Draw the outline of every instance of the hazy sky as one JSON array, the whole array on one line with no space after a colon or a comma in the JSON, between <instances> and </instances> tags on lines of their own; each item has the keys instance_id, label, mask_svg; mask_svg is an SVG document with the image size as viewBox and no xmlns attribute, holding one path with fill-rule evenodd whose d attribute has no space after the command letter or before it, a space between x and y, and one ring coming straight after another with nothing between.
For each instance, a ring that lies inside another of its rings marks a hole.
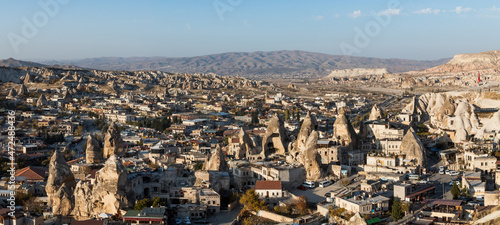
<instances>
[{"instance_id":1,"label":"hazy sky","mask_svg":"<svg viewBox=\"0 0 500 225\"><path fill-rule=\"evenodd\" d=\"M442 0L397 1L359 0L340 1L326 0L302 1L282 0L231 0L167 1L87 0L83 1L69 0L13 1L0 0L0 58L33 59L75 59L110 56L124 57L139 56L157 56L178 57L204 55L224 52L290 50L300 50L325 53L387 58L432 59L451 57L455 54L477 52L500 49L500 2L481 0L470 1ZM43 3L51 3L48 7Z\"/></svg>"}]
</instances>

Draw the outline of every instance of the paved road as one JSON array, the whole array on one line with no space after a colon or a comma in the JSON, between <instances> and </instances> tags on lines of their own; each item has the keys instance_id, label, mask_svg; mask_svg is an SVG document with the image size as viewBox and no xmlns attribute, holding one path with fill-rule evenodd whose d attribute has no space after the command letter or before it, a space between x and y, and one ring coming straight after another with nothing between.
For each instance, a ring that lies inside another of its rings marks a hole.
<instances>
[{"instance_id":1,"label":"paved road","mask_svg":"<svg viewBox=\"0 0 500 225\"><path fill-rule=\"evenodd\" d=\"M453 187L448 184L453 180L457 180L459 176L454 176L443 174L433 174L433 175L429 177L429 181L433 182L436 186L436 194L435 198L443 198L443 188L445 195L445 199L453 199L451 193L451 188Z\"/></svg>"},{"instance_id":2,"label":"paved road","mask_svg":"<svg viewBox=\"0 0 500 225\"><path fill-rule=\"evenodd\" d=\"M242 205L240 205L231 211L222 211L214 215L209 216L207 220L212 224L229 225L235 220L241 211L242 209Z\"/></svg>"},{"instance_id":3,"label":"paved road","mask_svg":"<svg viewBox=\"0 0 500 225\"><path fill-rule=\"evenodd\" d=\"M316 182L316 188L311 189L301 190L295 188L291 190L291 193L297 196L299 196L303 195L307 197L307 201L313 203L317 203L327 200L324 196L327 192L334 191L345 187L339 183L341 183L342 182L338 181L335 183L327 187L321 188L323 187L318 187L318 182ZM353 189L355 189L360 183L359 181L355 181L349 185L348 184L348 188ZM357 177L357 175L353 175L345 179L349 179L352 180Z\"/></svg>"}]
</instances>

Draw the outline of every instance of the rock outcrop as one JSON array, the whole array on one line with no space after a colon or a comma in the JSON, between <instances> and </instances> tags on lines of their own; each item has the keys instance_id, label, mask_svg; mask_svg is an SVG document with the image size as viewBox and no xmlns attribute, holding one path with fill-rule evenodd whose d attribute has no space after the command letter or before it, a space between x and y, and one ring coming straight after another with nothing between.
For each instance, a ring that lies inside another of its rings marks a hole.
<instances>
[{"instance_id":1,"label":"rock outcrop","mask_svg":"<svg viewBox=\"0 0 500 225\"><path fill-rule=\"evenodd\" d=\"M349 146L350 146L352 150L357 148L359 139L352 125L348 119L343 111L344 110L340 110L338 115L334 124L334 138L336 139L344 145Z\"/></svg>"},{"instance_id":2,"label":"rock outcrop","mask_svg":"<svg viewBox=\"0 0 500 225\"><path fill-rule=\"evenodd\" d=\"M246 157L248 155L254 154L254 149L255 147L252 140L249 135L245 132L243 128L241 128L238 135L239 141L239 148L234 151L235 158L238 159L242 159Z\"/></svg>"},{"instance_id":3,"label":"rock outcrop","mask_svg":"<svg viewBox=\"0 0 500 225\"><path fill-rule=\"evenodd\" d=\"M228 171L229 167L226 162L224 153L223 153L221 148L218 144L215 151L211 154L210 158L206 161L205 162L203 166L203 170L208 171Z\"/></svg>"},{"instance_id":4,"label":"rock outcrop","mask_svg":"<svg viewBox=\"0 0 500 225\"><path fill-rule=\"evenodd\" d=\"M329 75L323 78L324 79L338 78L349 77L363 76L372 75L380 75L387 74L389 73L387 69L385 68L353 68L355 69L350 69L336 70L332 71Z\"/></svg>"},{"instance_id":5,"label":"rock outcrop","mask_svg":"<svg viewBox=\"0 0 500 225\"><path fill-rule=\"evenodd\" d=\"M405 135L401 143L400 150L401 154L405 155L407 159L411 159L415 165L421 166L421 167L426 165L425 147L423 145L420 139L412 127L410 127L410 128Z\"/></svg>"},{"instance_id":6,"label":"rock outcrop","mask_svg":"<svg viewBox=\"0 0 500 225\"><path fill-rule=\"evenodd\" d=\"M306 172L306 179L310 181L316 181L322 178L322 172L320 167L321 165L321 158L316 149L318 138L318 132L313 130L307 139L307 140L304 146L303 158L303 162L304 168Z\"/></svg>"},{"instance_id":7,"label":"rock outcrop","mask_svg":"<svg viewBox=\"0 0 500 225\"><path fill-rule=\"evenodd\" d=\"M359 212L357 212L357 214L356 212L347 223L347 225L366 225L368 224L364 218L363 218Z\"/></svg>"},{"instance_id":8,"label":"rock outcrop","mask_svg":"<svg viewBox=\"0 0 500 225\"><path fill-rule=\"evenodd\" d=\"M99 163L101 163L103 160L103 153L100 146L98 141L97 140L93 135L89 135L87 139L86 146L86 162L90 164Z\"/></svg>"},{"instance_id":9,"label":"rock outcrop","mask_svg":"<svg viewBox=\"0 0 500 225\"><path fill-rule=\"evenodd\" d=\"M448 94L436 93L430 93L421 96L406 107L406 112L412 112L420 115L422 119L429 119L432 126L441 129L451 130L455 131L455 136L453 140L456 143L462 142L468 139L470 134L480 134L484 128L480 128L480 122L475 110L477 107L468 100L470 99L462 98L457 98Z\"/></svg>"},{"instance_id":10,"label":"rock outcrop","mask_svg":"<svg viewBox=\"0 0 500 225\"><path fill-rule=\"evenodd\" d=\"M66 162L63 156L59 151L55 151L51 158L49 166L49 175L47 181L45 189L47 194L48 200L48 205L52 207L52 211L55 215L68 216L73 209L74 205L73 193L76 183L74 176L69 166Z\"/></svg>"},{"instance_id":11,"label":"rock outcrop","mask_svg":"<svg viewBox=\"0 0 500 225\"><path fill-rule=\"evenodd\" d=\"M284 155L287 150L287 139L285 129L283 123L279 118L276 113L270 120L263 138L262 143L262 151L261 153L264 157L269 155L270 153L274 152L275 154L279 154Z\"/></svg>"},{"instance_id":12,"label":"rock outcrop","mask_svg":"<svg viewBox=\"0 0 500 225\"><path fill-rule=\"evenodd\" d=\"M22 83L18 91L18 95L24 95L28 93L28 91L25 85L23 84Z\"/></svg>"},{"instance_id":13,"label":"rock outcrop","mask_svg":"<svg viewBox=\"0 0 500 225\"><path fill-rule=\"evenodd\" d=\"M479 53L467 54L460 54L453 56L455 57L446 64L424 70L424 72L429 73L461 73L465 71L470 71L490 69L500 69L500 50L493 50Z\"/></svg>"},{"instance_id":14,"label":"rock outcrop","mask_svg":"<svg viewBox=\"0 0 500 225\"><path fill-rule=\"evenodd\" d=\"M79 181L75 189L74 194L75 200L75 204L73 212L73 216L77 219L80 220L92 218L93 213L93 209L92 198L93 193L89 182L87 182Z\"/></svg>"},{"instance_id":15,"label":"rock outcrop","mask_svg":"<svg viewBox=\"0 0 500 225\"><path fill-rule=\"evenodd\" d=\"M104 158L108 158L114 155L122 156L124 154L123 141L117 125L114 121L109 127L105 136L105 141L104 145L103 156Z\"/></svg>"},{"instance_id":16,"label":"rock outcrop","mask_svg":"<svg viewBox=\"0 0 500 225\"><path fill-rule=\"evenodd\" d=\"M21 83L21 78L27 74L27 71L21 69L9 67L0 67L0 81L5 83L10 82L17 83L17 84Z\"/></svg>"},{"instance_id":17,"label":"rock outcrop","mask_svg":"<svg viewBox=\"0 0 500 225\"><path fill-rule=\"evenodd\" d=\"M371 120L376 120L383 119L383 115L384 115L383 111L379 108L377 104L374 104L374 105L371 110L369 117L370 118L367 120L373 121Z\"/></svg>"},{"instance_id":18,"label":"rock outcrop","mask_svg":"<svg viewBox=\"0 0 500 225\"><path fill-rule=\"evenodd\" d=\"M48 102L44 94L41 94L38 100L37 101L36 105L37 107L41 107L46 106Z\"/></svg>"},{"instance_id":19,"label":"rock outcrop","mask_svg":"<svg viewBox=\"0 0 500 225\"><path fill-rule=\"evenodd\" d=\"M303 164L304 162L304 158L306 150L306 143L311 134L316 128L317 124L316 123L316 119L308 112L306 116L302 122L300 130L296 140L295 141L291 150L290 153L288 161L291 163L297 162Z\"/></svg>"},{"instance_id":20,"label":"rock outcrop","mask_svg":"<svg viewBox=\"0 0 500 225\"><path fill-rule=\"evenodd\" d=\"M16 90L14 88L10 89L10 90L7 97L8 97L12 98L17 96L17 94Z\"/></svg>"},{"instance_id":21,"label":"rock outcrop","mask_svg":"<svg viewBox=\"0 0 500 225\"><path fill-rule=\"evenodd\" d=\"M105 163L104 167L97 172L96 175L95 184L92 190L92 212L101 213L116 214L119 210L133 207L135 201L135 197L127 175L126 169L116 155L112 155Z\"/></svg>"}]
</instances>

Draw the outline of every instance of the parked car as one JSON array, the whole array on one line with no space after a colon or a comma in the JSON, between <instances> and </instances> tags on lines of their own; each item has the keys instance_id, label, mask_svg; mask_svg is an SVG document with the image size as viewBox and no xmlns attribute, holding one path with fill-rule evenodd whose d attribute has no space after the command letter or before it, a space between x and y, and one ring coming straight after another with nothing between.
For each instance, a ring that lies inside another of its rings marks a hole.
<instances>
[{"instance_id":1,"label":"parked car","mask_svg":"<svg viewBox=\"0 0 500 225\"><path fill-rule=\"evenodd\" d=\"M440 170L439 173L440 174L445 174L445 171L444 170Z\"/></svg>"},{"instance_id":2,"label":"parked car","mask_svg":"<svg viewBox=\"0 0 500 225\"><path fill-rule=\"evenodd\" d=\"M459 173L461 172L456 171L450 171L450 175L456 176L461 174Z\"/></svg>"},{"instance_id":3,"label":"parked car","mask_svg":"<svg viewBox=\"0 0 500 225\"><path fill-rule=\"evenodd\" d=\"M448 184L451 186L453 186L454 182L455 183L458 185L460 185L460 182L458 181L452 181Z\"/></svg>"},{"instance_id":4,"label":"parked car","mask_svg":"<svg viewBox=\"0 0 500 225\"><path fill-rule=\"evenodd\" d=\"M470 201L471 200L472 200L470 197L460 196L457 198L466 202Z\"/></svg>"},{"instance_id":5,"label":"parked car","mask_svg":"<svg viewBox=\"0 0 500 225\"><path fill-rule=\"evenodd\" d=\"M332 184L334 183L330 180L331 181L323 181L319 183L319 187L326 187L331 185Z\"/></svg>"},{"instance_id":6,"label":"parked car","mask_svg":"<svg viewBox=\"0 0 500 225\"><path fill-rule=\"evenodd\" d=\"M297 188L297 189L305 191L307 188L302 185L299 185Z\"/></svg>"},{"instance_id":7,"label":"parked car","mask_svg":"<svg viewBox=\"0 0 500 225\"><path fill-rule=\"evenodd\" d=\"M447 171L446 169L445 174L450 175L450 171L448 169Z\"/></svg>"},{"instance_id":8,"label":"parked car","mask_svg":"<svg viewBox=\"0 0 500 225\"><path fill-rule=\"evenodd\" d=\"M315 188L316 186L315 187L315 182L310 181L306 181L301 184L305 187L310 188Z\"/></svg>"},{"instance_id":9,"label":"parked car","mask_svg":"<svg viewBox=\"0 0 500 225\"><path fill-rule=\"evenodd\" d=\"M324 197L331 197L331 193L330 192L326 192L328 193L325 193Z\"/></svg>"},{"instance_id":10,"label":"parked car","mask_svg":"<svg viewBox=\"0 0 500 225\"><path fill-rule=\"evenodd\" d=\"M474 201L471 201L467 203L467 205L472 206L477 206L475 205L479 206L479 203Z\"/></svg>"}]
</instances>

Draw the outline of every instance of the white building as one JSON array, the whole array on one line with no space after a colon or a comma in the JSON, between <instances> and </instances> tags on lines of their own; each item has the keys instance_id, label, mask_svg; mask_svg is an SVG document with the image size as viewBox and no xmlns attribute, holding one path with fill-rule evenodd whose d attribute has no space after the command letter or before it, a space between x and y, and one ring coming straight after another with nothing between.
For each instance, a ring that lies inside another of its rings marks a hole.
<instances>
[{"instance_id":1,"label":"white building","mask_svg":"<svg viewBox=\"0 0 500 225\"><path fill-rule=\"evenodd\" d=\"M255 188L256 193L258 194L259 198L279 198L283 197L283 193L282 182L280 181L256 181Z\"/></svg>"}]
</instances>

